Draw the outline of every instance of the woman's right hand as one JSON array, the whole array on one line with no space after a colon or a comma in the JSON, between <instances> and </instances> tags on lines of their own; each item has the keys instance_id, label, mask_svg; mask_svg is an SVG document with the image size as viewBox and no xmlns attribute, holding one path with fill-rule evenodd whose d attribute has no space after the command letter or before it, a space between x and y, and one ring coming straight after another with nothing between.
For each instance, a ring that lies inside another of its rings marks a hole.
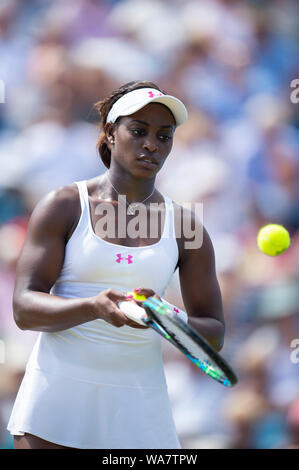
<instances>
[{"instance_id":1,"label":"woman's right hand","mask_svg":"<svg viewBox=\"0 0 299 470\"><path fill-rule=\"evenodd\" d=\"M135 328L142 329L148 328L145 326L143 326L131 320L120 310L118 306L118 302L123 301L128 301L127 294L119 292L111 288L103 291L96 296L91 298L92 304L92 314L94 317L94 319L102 319L107 322L116 327L121 327L125 325Z\"/></svg>"}]
</instances>

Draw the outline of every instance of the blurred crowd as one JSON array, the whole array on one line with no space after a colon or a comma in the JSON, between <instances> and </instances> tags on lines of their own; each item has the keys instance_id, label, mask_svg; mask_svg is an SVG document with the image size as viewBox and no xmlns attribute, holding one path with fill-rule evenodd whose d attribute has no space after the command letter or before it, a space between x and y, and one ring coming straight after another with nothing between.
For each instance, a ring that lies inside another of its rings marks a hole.
<instances>
[{"instance_id":1,"label":"blurred crowd","mask_svg":"<svg viewBox=\"0 0 299 470\"><path fill-rule=\"evenodd\" d=\"M189 110L189 120L177 130L172 153L157 178L157 187L179 204L203 202L203 220L214 245L217 273L222 293L226 322L226 335L222 354L233 366L239 378L238 386L230 390L208 378L170 346L164 345L165 371L176 424L183 448L299 448L299 304L298 300L299 220L299 131L298 104L291 101L291 81L299 77L298 44L298 3L294 0L245 1L237 0L0 0L0 223L0 448L12 448L12 438L5 429L25 366L37 333L19 330L13 322L12 301L16 263L24 238L29 217L38 200L54 188L103 173L105 169L97 154L98 120L92 105L123 84L133 80L151 80L167 92L181 98ZM260 227L269 222L283 224L291 234L291 247L276 259L265 255L257 250L256 236ZM164 297L183 308L177 271Z\"/></svg>"}]
</instances>

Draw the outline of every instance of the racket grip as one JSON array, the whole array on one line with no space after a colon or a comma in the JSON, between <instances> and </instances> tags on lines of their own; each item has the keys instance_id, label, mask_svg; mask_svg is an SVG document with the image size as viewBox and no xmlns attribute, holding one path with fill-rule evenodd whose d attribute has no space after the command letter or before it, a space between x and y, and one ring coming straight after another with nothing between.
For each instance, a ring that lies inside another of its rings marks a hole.
<instances>
[{"instance_id":1,"label":"racket grip","mask_svg":"<svg viewBox=\"0 0 299 470\"><path fill-rule=\"evenodd\" d=\"M167 305L167 306L171 308L172 312L176 314L178 317L179 318L186 323L188 323L188 316L186 312L165 300L165 299L162 298L163 303Z\"/></svg>"}]
</instances>

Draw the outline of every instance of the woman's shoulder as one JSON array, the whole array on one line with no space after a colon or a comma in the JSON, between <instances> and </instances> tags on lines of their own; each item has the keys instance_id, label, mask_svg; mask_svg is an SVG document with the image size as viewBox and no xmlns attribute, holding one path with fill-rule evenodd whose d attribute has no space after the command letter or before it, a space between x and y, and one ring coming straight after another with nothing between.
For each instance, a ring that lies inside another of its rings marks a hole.
<instances>
[{"instance_id":1,"label":"woman's shoulder","mask_svg":"<svg viewBox=\"0 0 299 470\"><path fill-rule=\"evenodd\" d=\"M62 210L69 209L77 203L79 197L78 188L77 184L74 182L68 185L61 186L52 190L43 196L38 202L37 206L42 207L42 206L49 209L53 208L54 209L58 209Z\"/></svg>"},{"instance_id":2,"label":"woman's shoulder","mask_svg":"<svg viewBox=\"0 0 299 470\"><path fill-rule=\"evenodd\" d=\"M202 204L194 202L186 203L181 203L176 202L170 198L174 211L174 215L176 220L178 220L192 223L192 225L195 229L195 226L203 228L202 217Z\"/></svg>"},{"instance_id":3,"label":"woman's shoulder","mask_svg":"<svg viewBox=\"0 0 299 470\"><path fill-rule=\"evenodd\" d=\"M30 218L32 224L39 226L45 226L54 228L64 233L69 231L69 230L80 215L80 206L78 188L75 182L68 185L61 186L52 190L41 197L33 209Z\"/></svg>"},{"instance_id":4,"label":"woman's shoulder","mask_svg":"<svg viewBox=\"0 0 299 470\"><path fill-rule=\"evenodd\" d=\"M203 218L202 203L195 203L181 204L172 200L174 211L174 216L175 230L180 248L180 252L185 254L187 253L192 254L189 256L194 256L199 252L202 254L206 252L211 254L213 250L211 238L203 222Z\"/></svg>"}]
</instances>

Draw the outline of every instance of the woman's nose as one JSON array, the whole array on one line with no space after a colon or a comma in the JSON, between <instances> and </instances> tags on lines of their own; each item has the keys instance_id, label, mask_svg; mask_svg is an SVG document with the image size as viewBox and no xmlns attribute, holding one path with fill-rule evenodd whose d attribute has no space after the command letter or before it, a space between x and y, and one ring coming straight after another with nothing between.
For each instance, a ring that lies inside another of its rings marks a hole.
<instances>
[{"instance_id":1,"label":"woman's nose","mask_svg":"<svg viewBox=\"0 0 299 470\"><path fill-rule=\"evenodd\" d=\"M157 151L157 144L152 140L148 139L144 142L143 147L144 149L152 153L153 152Z\"/></svg>"}]
</instances>

